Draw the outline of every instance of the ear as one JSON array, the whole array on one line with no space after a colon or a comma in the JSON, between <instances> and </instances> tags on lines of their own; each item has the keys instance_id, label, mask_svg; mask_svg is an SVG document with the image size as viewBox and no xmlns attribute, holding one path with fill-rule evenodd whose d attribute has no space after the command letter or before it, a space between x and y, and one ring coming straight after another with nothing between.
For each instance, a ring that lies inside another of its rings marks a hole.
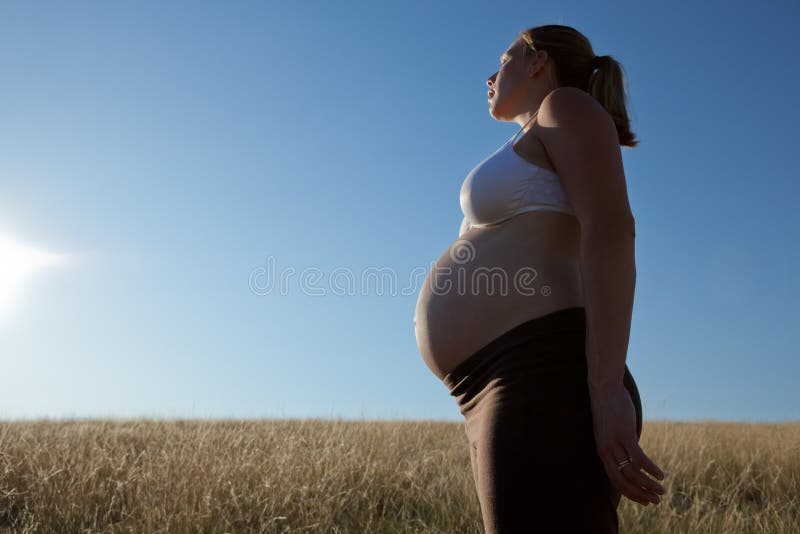
<instances>
[{"instance_id":1,"label":"ear","mask_svg":"<svg viewBox=\"0 0 800 534\"><path fill-rule=\"evenodd\" d=\"M532 78L535 76L536 72L540 71L543 69L548 57L547 51L543 50L537 50L536 57L528 66L528 76Z\"/></svg>"}]
</instances>

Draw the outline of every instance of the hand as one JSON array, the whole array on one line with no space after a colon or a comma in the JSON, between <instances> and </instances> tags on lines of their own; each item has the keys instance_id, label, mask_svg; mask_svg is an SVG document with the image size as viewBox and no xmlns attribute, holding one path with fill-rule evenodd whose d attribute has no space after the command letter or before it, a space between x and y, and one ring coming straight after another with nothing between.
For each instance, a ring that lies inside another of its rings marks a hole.
<instances>
[{"instance_id":1,"label":"hand","mask_svg":"<svg viewBox=\"0 0 800 534\"><path fill-rule=\"evenodd\" d=\"M607 474L613 486L628 498L646 506L652 502L656 505L660 500L659 495L663 495L666 491L658 482L647 476L641 471L642 467L653 476L663 481L665 474L644 452L639 446L636 431L636 414L632 399L623 384L610 384L594 390L591 394L592 414L597 451L604 465ZM632 461L619 469L618 464L628 458Z\"/></svg>"}]
</instances>

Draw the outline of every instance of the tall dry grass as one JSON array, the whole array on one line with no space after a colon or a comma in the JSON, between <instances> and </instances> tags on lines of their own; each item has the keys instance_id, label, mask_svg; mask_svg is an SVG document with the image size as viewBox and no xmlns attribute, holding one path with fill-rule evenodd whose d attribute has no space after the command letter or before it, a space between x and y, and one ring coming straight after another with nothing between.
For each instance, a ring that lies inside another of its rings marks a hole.
<instances>
[{"instance_id":1,"label":"tall dry grass","mask_svg":"<svg viewBox=\"0 0 800 534\"><path fill-rule=\"evenodd\" d=\"M99 420L0 422L0 529L20 532L482 532L480 511L472 480L466 438L462 424L441 422L310 420L217 421ZM660 505L643 507L624 498L619 509L622 532L741 532L800 533L800 424L744 424L645 422L641 445L666 472L666 493Z\"/></svg>"}]
</instances>

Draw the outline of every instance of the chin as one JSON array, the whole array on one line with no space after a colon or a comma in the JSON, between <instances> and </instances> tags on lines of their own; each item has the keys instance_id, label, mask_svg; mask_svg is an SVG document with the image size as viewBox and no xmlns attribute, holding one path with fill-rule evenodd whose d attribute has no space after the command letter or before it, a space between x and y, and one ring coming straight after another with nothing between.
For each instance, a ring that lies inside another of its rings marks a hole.
<instances>
[{"instance_id":1,"label":"chin","mask_svg":"<svg viewBox=\"0 0 800 534\"><path fill-rule=\"evenodd\" d=\"M507 120L501 115L503 114L499 114L494 106L490 106L489 113L492 118L498 121L503 121Z\"/></svg>"},{"instance_id":2,"label":"chin","mask_svg":"<svg viewBox=\"0 0 800 534\"><path fill-rule=\"evenodd\" d=\"M497 120L505 120L503 114L502 108L498 104L495 96L495 99L489 103L489 112L492 117Z\"/></svg>"}]
</instances>

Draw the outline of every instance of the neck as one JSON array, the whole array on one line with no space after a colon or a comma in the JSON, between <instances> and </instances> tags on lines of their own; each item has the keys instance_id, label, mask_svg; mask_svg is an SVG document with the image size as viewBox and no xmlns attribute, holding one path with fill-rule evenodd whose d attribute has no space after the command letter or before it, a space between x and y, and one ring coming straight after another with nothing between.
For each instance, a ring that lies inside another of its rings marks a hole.
<instances>
[{"instance_id":1,"label":"neck","mask_svg":"<svg viewBox=\"0 0 800 534\"><path fill-rule=\"evenodd\" d=\"M536 115L545 97L557 87L554 83L548 83L544 84L540 84L530 88L522 105L522 109L527 110L513 118L514 122L518 123L523 130L528 127L532 120Z\"/></svg>"},{"instance_id":2,"label":"neck","mask_svg":"<svg viewBox=\"0 0 800 534\"><path fill-rule=\"evenodd\" d=\"M527 113L526 112L526 117L524 121L521 125L521 130L523 130L531 123L538 113L538 106L533 112Z\"/></svg>"}]
</instances>

